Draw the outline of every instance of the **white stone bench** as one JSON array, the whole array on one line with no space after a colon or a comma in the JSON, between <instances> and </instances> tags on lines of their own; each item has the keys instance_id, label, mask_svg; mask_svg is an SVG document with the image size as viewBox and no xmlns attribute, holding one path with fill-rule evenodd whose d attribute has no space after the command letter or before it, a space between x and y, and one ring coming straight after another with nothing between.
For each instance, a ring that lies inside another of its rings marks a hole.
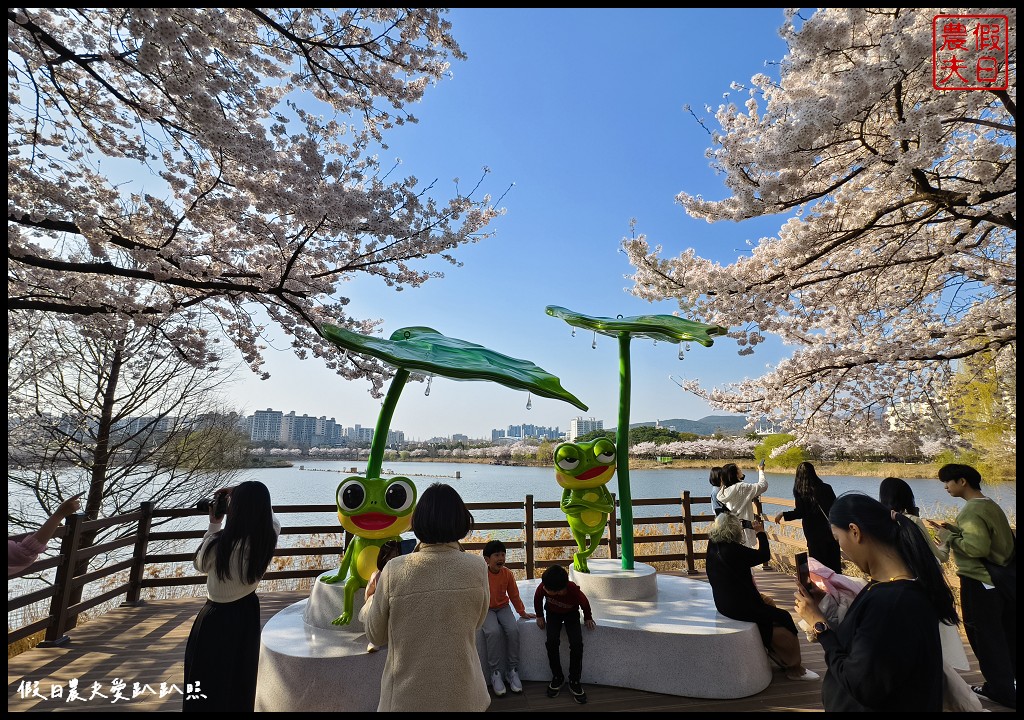
<instances>
[{"instance_id":1,"label":"white stone bench","mask_svg":"<svg viewBox=\"0 0 1024 720\"><path fill-rule=\"evenodd\" d=\"M589 559L590 574L570 572L571 579L578 584L589 599L597 627L593 631L582 629L584 648L581 682L698 698L726 699L744 697L760 692L771 683L772 671L755 624L727 619L716 611L710 584L694 579L656 574L650 566L638 562L632 571L622 571L620 560ZM519 619L520 657L519 674L523 680L548 681L551 677L545 644L547 632L538 627L535 620ZM526 609L533 613L533 598L540 579L517 582ZM569 672L568 638L563 630L560 651L563 672ZM631 600L611 599L615 596L640 598ZM483 659L485 655L482 639L478 644Z\"/></svg>"},{"instance_id":2,"label":"white stone bench","mask_svg":"<svg viewBox=\"0 0 1024 720\"><path fill-rule=\"evenodd\" d=\"M727 619L716 611L710 585L696 579L656 574L651 567L638 562L632 571L622 571L619 560L589 559L590 574L570 573L589 598L597 626L593 631L582 629L584 646L582 682L699 698L724 699L744 697L758 693L770 684L772 671L755 624ZM358 620L342 628L329 623L341 611L342 585L326 585L316 580L310 597L276 614L262 632L256 707L257 711L368 712L376 710L387 647L368 654L366 637ZM548 681L551 675L545 647L546 633L532 620L519 619L520 655L519 673L523 680ZM532 612L534 595L539 579L518 582L524 605ZM568 672L568 641L563 632L560 650L564 672ZM477 641L485 677L487 672L482 633ZM362 593L356 593L355 614L362 605Z\"/></svg>"},{"instance_id":3,"label":"white stone bench","mask_svg":"<svg viewBox=\"0 0 1024 720\"><path fill-rule=\"evenodd\" d=\"M271 618L262 631L255 710L265 712L375 712L379 703L380 683L386 657L386 648L374 653L367 653L367 642L362 623L355 617L349 626L334 626L329 623L343 608L344 583L329 585L319 582L319 576L314 583L310 598L291 605ZM356 616L363 603L363 592L356 592L353 612ZM321 576L335 573L332 569Z\"/></svg>"}]
</instances>

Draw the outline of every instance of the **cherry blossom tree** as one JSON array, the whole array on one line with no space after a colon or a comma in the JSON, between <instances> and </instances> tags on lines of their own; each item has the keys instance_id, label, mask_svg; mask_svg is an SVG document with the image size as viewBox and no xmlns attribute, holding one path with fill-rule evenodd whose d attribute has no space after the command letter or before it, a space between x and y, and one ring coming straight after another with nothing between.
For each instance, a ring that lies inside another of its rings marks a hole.
<instances>
[{"instance_id":1,"label":"cherry blossom tree","mask_svg":"<svg viewBox=\"0 0 1024 720\"><path fill-rule=\"evenodd\" d=\"M776 81L761 73L732 90L746 97L721 105L713 115L721 129L712 133L711 166L723 176L730 196L714 201L683 191L676 198L690 216L714 222L781 215L779 235L758 240L749 256L726 265L699 256L690 248L671 258L641 234L622 243L635 269L633 294L650 300L677 299L685 314L730 328L743 356L749 354L772 333L795 348L792 355L756 378L709 390L692 383L688 386L719 407L794 428L799 435L879 416L887 410L919 408L930 422L947 415L947 392L959 362L974 358L1014 378L1016 334L1016 152L1016 14L1015 10L828 8L802 17L791 10L781 31L789 47ZM932 17L941 14L1001 14L1009 17L1009 90L938 90L932 86Z\"/></svg>"},{"instance_id":2,"label":"cherry blossom tree","mask_svg":"<svg viewBox=\"0 0 1024 720\"><path fill-rule=\"evenodd\" d=\"M216 323L215 330L194 321L177 341L182 353L201 366L218 335L226 336L254 371L261 374L264 331L273 323L289 336L297 356L317 355L343 377L370 377L379 391L383 366L372 360L347 356L319 336L324 322L371 333L377 321L349 317L339 283L365 272L400 290L442 275L422 260L434 257L458 265L450 251L488 235L487 224L499 213L477 183L464 190L456 180L449 200L436 200L434 184L393 176L395 168L380 161L386 130L417 119L405 109L447 74L450 60L466 58L438 8L138 8L19 8L8 11L9 139L8 147L9 323L28 309L80 318L98 315L130 316L139 324L187 312Z\"/></svg>"}]
</instances>

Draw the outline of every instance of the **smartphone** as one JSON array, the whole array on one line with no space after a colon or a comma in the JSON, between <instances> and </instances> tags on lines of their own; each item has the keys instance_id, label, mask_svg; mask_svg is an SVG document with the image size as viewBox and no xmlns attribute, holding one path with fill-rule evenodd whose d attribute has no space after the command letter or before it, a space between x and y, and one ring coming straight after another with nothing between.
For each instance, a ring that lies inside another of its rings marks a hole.
<instances>
[{"instance_id":1,"label":"smartphone","mask_svg":"<svg viewBox=\"0 0 1024 720\"><path fill-rule=\"evenodd\" d=\"M401 554L402 547L399 541L389 540L382 545L379 551L377 559L377 564L378 570L382 570L389 560Z\"/></svg>"},{"instance_id":2,"label":"smartphone","mask_svg":"<svg viewBox=\"0 0 1024 720\"><path fill-rule=\"evenodd\" d=\"M808 552L798 552L795 557L795 561L797 570L797 578L799 583L810 593L813 586L810 579L808 556Z\"/></svg>"},{"instance_id":3,"label":"smartphone","mask_svg":"<svg viewBox=\"0 0 1024 720\"><path fill-rule=\"evenodd\" d=\"M762 458L758 466L763 470L765 467L765 460L766 459Z\"/></svg>"}]
</instances>

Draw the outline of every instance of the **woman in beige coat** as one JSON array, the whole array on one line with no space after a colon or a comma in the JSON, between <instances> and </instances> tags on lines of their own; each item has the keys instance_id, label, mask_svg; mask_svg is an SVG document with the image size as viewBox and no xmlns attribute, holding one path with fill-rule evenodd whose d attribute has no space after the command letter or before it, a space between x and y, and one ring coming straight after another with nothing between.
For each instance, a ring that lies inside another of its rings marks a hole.
<instances>
[{"instance_id":1,"label":"woman in beige coat","mask_svg":"<svg viewBox=\"0 0 1024 720\"><path fill-rule=\"evenodd\" d=\"M365 628L368 641L378 646L388 645L388 653L383 674L378 711L484 711L491 703L475 641L487 615L490 600L486 563L480 555L464 553L458 543L472 530L473 518L458 493L449 485L435 482L419 497L412 521L412 530L420 542L415 552L392 559L366 586Z\"/></svg>"}]
</instances>

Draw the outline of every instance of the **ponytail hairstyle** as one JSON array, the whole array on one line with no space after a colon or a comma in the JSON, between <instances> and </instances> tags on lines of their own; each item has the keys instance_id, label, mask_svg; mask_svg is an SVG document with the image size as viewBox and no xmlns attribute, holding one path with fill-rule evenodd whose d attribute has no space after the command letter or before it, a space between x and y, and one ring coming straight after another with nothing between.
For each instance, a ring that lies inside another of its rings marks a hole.
<instances>
[{"instance_id":1,"label":"ponytail hairstyle","mask_svg":"<svg viewBox=\"0 0 1024 720\"><path fill-rule=\"evenodd\" d=\"M259 581L266 571L274 552L277 540L269 491L265 485L258 481L245 481L234 487L230 494L224 529L215 534L211 543L207 546L204 557L214 551L214 568L219 579L226 582L232 575L231 558L237 551L240 565L241 577L248 585Z\"/></svg>"},{"instance_id":2,"label":"ponytail hairstyle","mask_svg":"<svg viewBox=\"0 0 1024 720\"><path fill-rule=\"evenodd\" d=\"M945 624L956 625L958 621L953 595L927 542L917 526L907 517L886 507L880 502L861 492L850 491L838 496L829 513L829 522L836 527L844 529L855 523L863 533L896 551L925 591L940 620Z\"/></svg>"},{"instance_id":3,"label":"ponytail hairstyle","mask_svg":"<svg viewBox=\"0 0 1024 720\"><path fill-rule=\"evenodd\" d=\"M881 483L879 489L879 502L891 510L908 515L919 516L919 510L915 503L915 499L913 491L909 484L901 478L893 477L887 477Z\"/></svg>"}]
</instances>

